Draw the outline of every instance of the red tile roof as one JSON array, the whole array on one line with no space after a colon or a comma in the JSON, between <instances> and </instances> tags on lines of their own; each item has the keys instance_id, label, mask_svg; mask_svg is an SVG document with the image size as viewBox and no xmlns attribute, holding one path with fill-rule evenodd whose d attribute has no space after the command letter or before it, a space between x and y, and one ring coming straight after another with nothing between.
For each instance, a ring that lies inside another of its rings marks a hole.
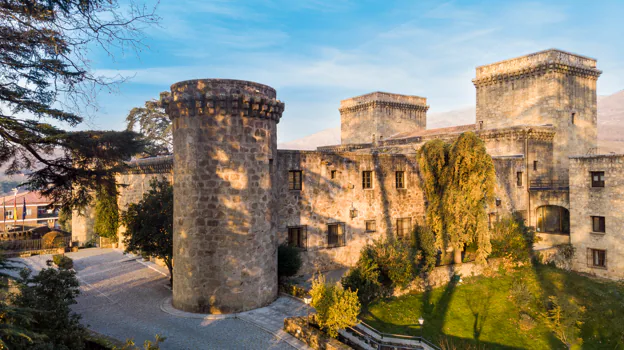
<instances>
[{"instance_id":1,"label":"red tile roof","mask_svg":"<svg viewBox=\"0 0 624 350\"><path fill-rule=\"evenodd\" d=\"M52 202L48 198L41 196L39 192L31 191L22 191L18 193L16 198L18 205L22 205L24 198L27 205L35 204L39 204L46 205ZM13 205L15 198L13 194L9 194L4 196L5 197L0 198L0 205L2 205L2 201L8 207Z\"/></svg>"}]
</instances>

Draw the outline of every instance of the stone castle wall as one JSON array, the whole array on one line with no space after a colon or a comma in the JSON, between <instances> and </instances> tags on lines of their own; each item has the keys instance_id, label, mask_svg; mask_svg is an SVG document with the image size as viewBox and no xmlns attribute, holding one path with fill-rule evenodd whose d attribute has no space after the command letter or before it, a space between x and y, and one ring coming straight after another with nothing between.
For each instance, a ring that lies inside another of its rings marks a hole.
<instances>
[{"instance_id":1,"label":"stone castle wall","mask_svg":"<svg viewBox=\"0 0 624 350\"><path fill-rule=\"evenodd\" d=\"M601 73L596 67L596 60L557 50L545 51L477 68L477 77L473 80L477 94L477 124L486 129L508 127L516 125L552 125L556 131L554 143L553 171L551 176L558 179L568 179L568 156L586 154L597 146L597 115L596 80Z\"/></svg>"},{"instance_id":2,"label":"stone castle wall","mask_svg":"<svg viewBox=\"0 0 624 350\"><path fill-rule=\"evenodd\" d=\"M307 226L307 250L303 253L304 263L301 273L307 273L354 265L359 257L359 252L364 245L386 235L393 236L396 231L396 218L412 218L412 225L424 223L424 199L418 178L416 157L408 155L362 154L350 153L327 153L303 151L279 151L276 187L278 201L278 234L282 243L288 239L288 226ZM332 223L344 223L346 239L346 245L342 247L327 248L327 225ZM300 170L304 173L302 191L289 190L286 177L289 170ZM362 171L373 171L373 189L362 189ZM395 181L396 171L405 171L406 189L397 189ZM375 220L376 228L374 232L367 232L365 228L365 220ZM351 208L357 209L357 216L351 218ZM335 170L335 179L331 178L331 172Z\"/></svg>"},{"instance_id":3,"label":"stone castle wall","mask_svg":"<svg viewBox=\"0 0 624 350\"><path fill-rule=\"evenodd\" d=\"M575 157L571 159L570 179L571 225L571 242L576 249L575 258L573 268L578 271L584 272L599 276L620 279L624 279L624 224L624 155L597 155L599 156ZM606 268L592 266L592 258L590 249L606 250ZM604 187L591 187L591 171L602 171L606 174ZM605 217L605 233L593 232L591 216L600 216Z\"/></svg>"},{"instance_id":4,"label":"stone castle wall","mask_svg":"<svg viewBox=\"0 0 624 350\"><path fill-rule=\"evenodd\" d=\"M375 92L341 101L340 110L341 116L341 144L351 144L376 142L408 130L426 129L426 113L428 109L425 98L417 96L411 96L379 92Z\"/></svg>"},{"instance_id":5,"label":"stone castle wall","mask_svg":"<svg viewBox=\"0 0 624 350\"><path fill-rule=\"evenodd\" d=\"M277 297L277 265L273 187L274 161L276 157L276 127L285 105L275 99L275 90L267 86L251 82L232 80L208 79L181 82L171 86L171 96L162 95L162 101L173 124L174 162L174 252L173 305L179 309L192 312L228 313L243 311L267 305Z\"/></svg>"}]
</instances>

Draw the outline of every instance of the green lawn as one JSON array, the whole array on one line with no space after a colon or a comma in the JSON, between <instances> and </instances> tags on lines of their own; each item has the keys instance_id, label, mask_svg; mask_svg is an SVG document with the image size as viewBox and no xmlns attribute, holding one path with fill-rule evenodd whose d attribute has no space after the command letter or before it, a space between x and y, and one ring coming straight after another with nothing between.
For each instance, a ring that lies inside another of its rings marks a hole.
<instances>
[{"instance_id":1,"label":"green lawn","mask_svg":"<svg viewBox=\"0 0 624 350\"><path fill-rule=\"evenodd\" d=\"M466 278L458 285L453 284L424 293L413 294L374 303L362 314L362 319L373 327L388 333L420 335L417 319L422 315L426 321L422 331L425 337L438 344L444 337L462 348L466 343L479 344L479 348L494 349L520 348L525 349L558 349L566 347L547 326L548 322L544 318L548 296L557 296L561 303L575 306L566 310L580 310L582 346L578 341L571 341L573 348L592 349L624 349L624 284L600 281L550 267L538 265L537 267L525 267L512 272L503 273L496 277L480 277ZM570 336L573 327L564 327Z\"/></svg>"}]
</instances>

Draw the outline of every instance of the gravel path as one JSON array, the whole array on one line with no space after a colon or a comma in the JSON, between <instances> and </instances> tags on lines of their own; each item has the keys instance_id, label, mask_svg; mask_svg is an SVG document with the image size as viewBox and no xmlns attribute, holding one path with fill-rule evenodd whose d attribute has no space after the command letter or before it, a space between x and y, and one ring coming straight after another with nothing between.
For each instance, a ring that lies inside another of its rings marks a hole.
<instances>
[{"instance_id":1,"label":"gravel path","mask_svg":"<svg viewBox=\"0 0 624 350\"><path fill-rule=\"evenodd\" d=\"M282 349L307 348L304 344L281 330L284 317L306 314L306 306L290 298L282 297L268 307L239 314L235 317L216 319L210 316L202 317L196 314L177 313L169 307L171 292L167 285L168 279L163 273L167 270L150 263L146 264L112 249L98 249L94 248L66 254L74 260L74 266L81 284L81 293L73 309L83 317L82 322L90 328L102 334L122 340L133 338L138 345L160 333L167 338L161 349ZM45 267L45 261L52 258L48 255L19 259L35 270Z\"/></svg>"}]
</instances>

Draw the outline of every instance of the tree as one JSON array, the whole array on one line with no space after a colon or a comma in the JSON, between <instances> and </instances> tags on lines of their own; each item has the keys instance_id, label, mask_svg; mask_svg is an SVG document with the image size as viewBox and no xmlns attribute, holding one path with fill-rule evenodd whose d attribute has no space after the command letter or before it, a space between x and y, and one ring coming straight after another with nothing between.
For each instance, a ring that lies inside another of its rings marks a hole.
<instances>
[{"instance_id":1,"label":"tree","mask_svg":"<svg viewBox=\"0 0 624 350\"><path fill-rule=\"evenodd\" d=\"M476 242L477 248L476 260L483 263L491 251L491 247L486 209L487 205L492 203L494 198L494 189L496 181L494 167L491 157L487 152L484 143L472 132L462 133L454 143L451 149L446 175L447 183L442 202L445 215L445 240L454 251L455 257L455 263L461 263L461 253L466 244Z\"/></svg>"},{"instance_id":2,"label":"tree","mask_svg":"<svg viewBox=\"0 0 624 350\"><path fill-rule=\"evenodd\" d=\"M110 239L114 242L117 242L117 232L119 225L119 211L117 201L117 193L116 186L110 186L112 187L101 185L96 194L95 216L94 225L94 232L100 236Z\"/></svg>"},{"instance_id":3,"label":"tree","mask_svg":"<svg viewBox=\"0 0 624 350\"><path fill-rule=\"evenodd\" d=\"M420 174L422 180L425 197L427 202L426 209L426 223L428 227L434 235L435 239L435 246L442 251L446 248L444 239L445 221L444 207L442 205L444 193L448 180L446 176L449 161L450 145L439 139L435 139L425 143L418 151L418 159Z\"/></svg>"},{"instance_id":4,"label":"tree","mask_svg":"<svg viewBox=\"0 0 624 350\"><path fill-rule=\"evenodd\" d=\"M19 293L14 296L12 302L14 306L29 310L32 318L23 324L17 319L18 324L39 337L33 338L13 338L18 340L17 344L7 340L15 346L8 348L23 348L26 344L28 348L55 349L84 349L84 339L86 335L86 331L79 321L81 317L71 311L70 306L76 303L75 299L79 292L79 284L74 271L65 269L45 268L33 277L30 270L26 269L22 270L18 282Z\"/></svg>"},{"instance_id":5,"label":"tree","mask_svg":"<svg viewBox=\"0 0 624 350\"><path fill-rule=\"evenodd\" d=\"M143 150L146 142L136 133L129 131L66 131L64 127L75 127L82 122L86 110L96 106L94 97L101 88L111 89L124 80L120 77L110 78L96 76L91 69L88 53L99 47L112 56L116 53L130 51L138 52L143 48L141 31L143 26L155 23L158 19L152 9L132 3L123 5L114 0L10 0L0 2L0 118L0 164L8 166L8 175L30 170L25 186L72 208L84 207L92 200L91 194L101 183L112 185L115 174L125 167L124 161Z\"/></svg>"},{"instance_id":6,"label":"tree","mask_svg":"<svg viewBox=\"0 0 624 350\"><path fill-rule=\"evenodd\" d=\"M323 276L319 275L316 279L313 280L311 292L312 300L311 305L317 310L317 320L319 327L325 331L332 337L336 337L338 330L353 326L358 322L357 318L361 306L356 291L352 291L348 289L345 290L341 284L327 284Z\"/></svg>"},{"instance_id":7,"label":"tree","mask_svg":"<svg viewBox=\"0 0 624 350\"><path fill-rule=\"evenodd\" d=\"M149 255L162 259L169 270L171 285L173 280L173 188L169 182L165 179L162 180L154 179L150 183L150 189L138 203L129 205L127 211L123 212L121 222L125 226L124 239L127 251L134 251L139 250Z\"/></svg>"},{"instance_id":8,"label":"tree","mask_svg":"<svg viewBox=\"0 0 624 350\"><path fill-rule=\"evenodd\" d=\"M62 230L66 232L71 232L72 228L72 210L66 206L62 206L59 210L59 223L61 230Z\"/></svg>"},{"instance_id":9,"label":"tree","mask_svg":"<svg viewBox=\"0 0 624 350\"><path fill-rule=\"evenodd\" d=\"M153 156L167 154L171 154L173 150L172 123L160 104L156 100L146 101L145 107L136 107L131 110L126 118L127 130L132 131L138 129L138 132L144 136L149 143L145 150L146 155ZM162 92L161 94L167 94L167 92Z\"/></svg>"},{"instance_id":10,"label":"tree","mask_svg":"<svg viewBox=\"0 0 624 350\"><path fill-rule=\"evenodd\" d=\"M294 276L299 270L302 264L302 260L300 254L300 249L296 247L291 246L287 244L280 244L278 247L278 276L289 277Z\"/></svg>"}]
</instances>

